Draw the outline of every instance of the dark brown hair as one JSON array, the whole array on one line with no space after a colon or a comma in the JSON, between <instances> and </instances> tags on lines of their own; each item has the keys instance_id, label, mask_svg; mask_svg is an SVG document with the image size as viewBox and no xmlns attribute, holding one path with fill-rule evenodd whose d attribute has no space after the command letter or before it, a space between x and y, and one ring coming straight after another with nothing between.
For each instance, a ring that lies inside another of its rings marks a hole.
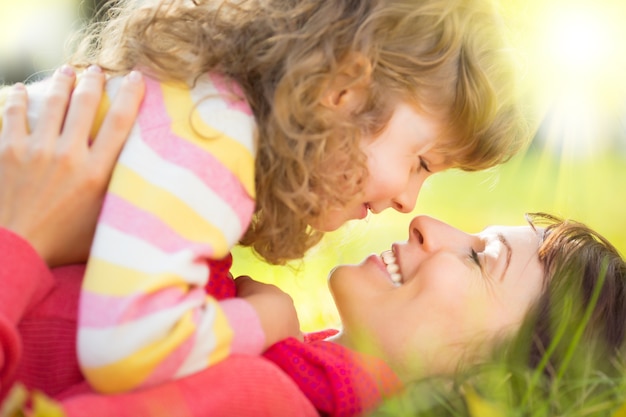
<instances>
[{"instance_id":1,"label":"dark brown hair","mask_svg":"<svg viewBox=\"0 0 626 417\"><path fill-rule=\"evenodd\" d=\"M517 338L527 352L523 354L532 368L538 368L550 377L563 376L576 360L592 360L596 366L612 367L612 361L622 350L626 333L626 263L615 247L598 233L581 223L570 220L562 220L550 215L537 213L529 216L534 226L545 225L544 240L538 252L539 259L543 266L546 278L544 291L527 316ZM523 353L517 350L516 354Z\"/></svg>"}]
</instances>

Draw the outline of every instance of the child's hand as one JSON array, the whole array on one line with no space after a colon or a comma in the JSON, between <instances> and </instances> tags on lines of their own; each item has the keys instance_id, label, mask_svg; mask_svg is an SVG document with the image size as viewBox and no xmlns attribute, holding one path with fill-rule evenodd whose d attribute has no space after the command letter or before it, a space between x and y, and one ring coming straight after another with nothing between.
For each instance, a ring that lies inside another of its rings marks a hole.
<instances>
[{"instance_id":1,"label":"child's hand","mask_svg":"<svg viewBox=\"0 0 626 417\"><path fill-rule=\"evenodd\" d=\"M3 127L0 136L0 225L20 235L27 240L50 266L81 262L86 260L105 192L118 155L134 122L144 92L144 84L139 74L127 77L115 99L93 144L89 146L89 134L103 91L105 75L95 67L85 72L74 89L75 74L68 66L56 72L49 82L47 95L35 129L30 133L26 121L27 93L23 85L16 86L9 92L4 110Z\"/></svg>"},{"instance_id":2,"label":"child's hand","mask_svg":"<svg viewBox=\"0 0 626 417\"><path fill-rule=\"evenodd\" d=\"M294 337L300 340L303 339L297 314L292 298L287 294L274 285L261 283L253 280L247 276L240 276L235 281L237 288L237 296L244 299L251 304L256 311L259 317L266 336L266 348L279 341L290 337Z\"/></svg>"}]
</instances>

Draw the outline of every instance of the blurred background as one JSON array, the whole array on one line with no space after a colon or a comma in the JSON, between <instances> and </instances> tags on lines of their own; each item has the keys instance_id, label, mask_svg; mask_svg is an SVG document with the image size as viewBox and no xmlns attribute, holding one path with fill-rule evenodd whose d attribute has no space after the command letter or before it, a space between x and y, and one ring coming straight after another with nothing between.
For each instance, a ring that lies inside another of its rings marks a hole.
<instances>
[{"instance_id":1,"label":"blurred background","mask_svg":"<svg viewBox=\"0 0 626 417\"><path fill-rule=\"evenodd\" d=\"M305 331L334 325L338 319L326 286L327 273L337 264L359 262L367 255L389 249L392 242L406 239L408 223L414 214L431 215L469 232L477 232L491 224L525 224L524 213L542 211L579 220L598 230L616 245L624 256L626 249L626 0L500 0L503 13L512 32L524 78L524 101L534 133L533 143L527 151L502 166L480 173L446 172L430 178L424 186L413 214L386 213L353 223L331 234L302 261L285 267L270 267L263 264L248 250L236 248L234 274L249 274L260 280L277 284L293 296ZM0 2L0 83L5 84L36 79L46 75L63 61L69 51L67 41L105 1L99 0L23 0Z\"/></svg>"}]
</instances>

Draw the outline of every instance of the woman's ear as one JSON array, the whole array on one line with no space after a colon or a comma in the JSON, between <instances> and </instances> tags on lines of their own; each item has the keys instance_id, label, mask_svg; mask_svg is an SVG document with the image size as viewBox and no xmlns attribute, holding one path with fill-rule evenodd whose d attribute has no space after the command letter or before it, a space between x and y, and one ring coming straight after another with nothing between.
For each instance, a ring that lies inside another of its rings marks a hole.
<instances>
[{"instance_id":1,"label":"woman's ear","mask_svg":"<svg viewBox=\"0 0 626 417\"><path fill-rule=\"evenodd\" d=\"M329 108L350 113L357 111L360 107L364 105L367 95L367 89L371 80L371 64L365 55L358 53L350 53L343 61L337 74L324 94L322 98L322 104Z\"/></svg>"}]
</instances>

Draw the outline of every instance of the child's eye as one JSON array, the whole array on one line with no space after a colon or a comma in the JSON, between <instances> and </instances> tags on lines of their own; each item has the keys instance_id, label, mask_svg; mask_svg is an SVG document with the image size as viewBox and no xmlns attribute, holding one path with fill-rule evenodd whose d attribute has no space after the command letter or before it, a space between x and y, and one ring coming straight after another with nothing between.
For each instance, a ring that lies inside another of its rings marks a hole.
<instances>
[{"instance_id":1,"label":"child's eye","mask_svg":"<svg viewBox=\"0 0 626 417\"><path fill-rule=\"evenodd\" d=\"M419 159L420 167L430 173L431 173L430 169L429 169L428 165L424 159L420 156Z\"/></svg>"}]
</instances>

